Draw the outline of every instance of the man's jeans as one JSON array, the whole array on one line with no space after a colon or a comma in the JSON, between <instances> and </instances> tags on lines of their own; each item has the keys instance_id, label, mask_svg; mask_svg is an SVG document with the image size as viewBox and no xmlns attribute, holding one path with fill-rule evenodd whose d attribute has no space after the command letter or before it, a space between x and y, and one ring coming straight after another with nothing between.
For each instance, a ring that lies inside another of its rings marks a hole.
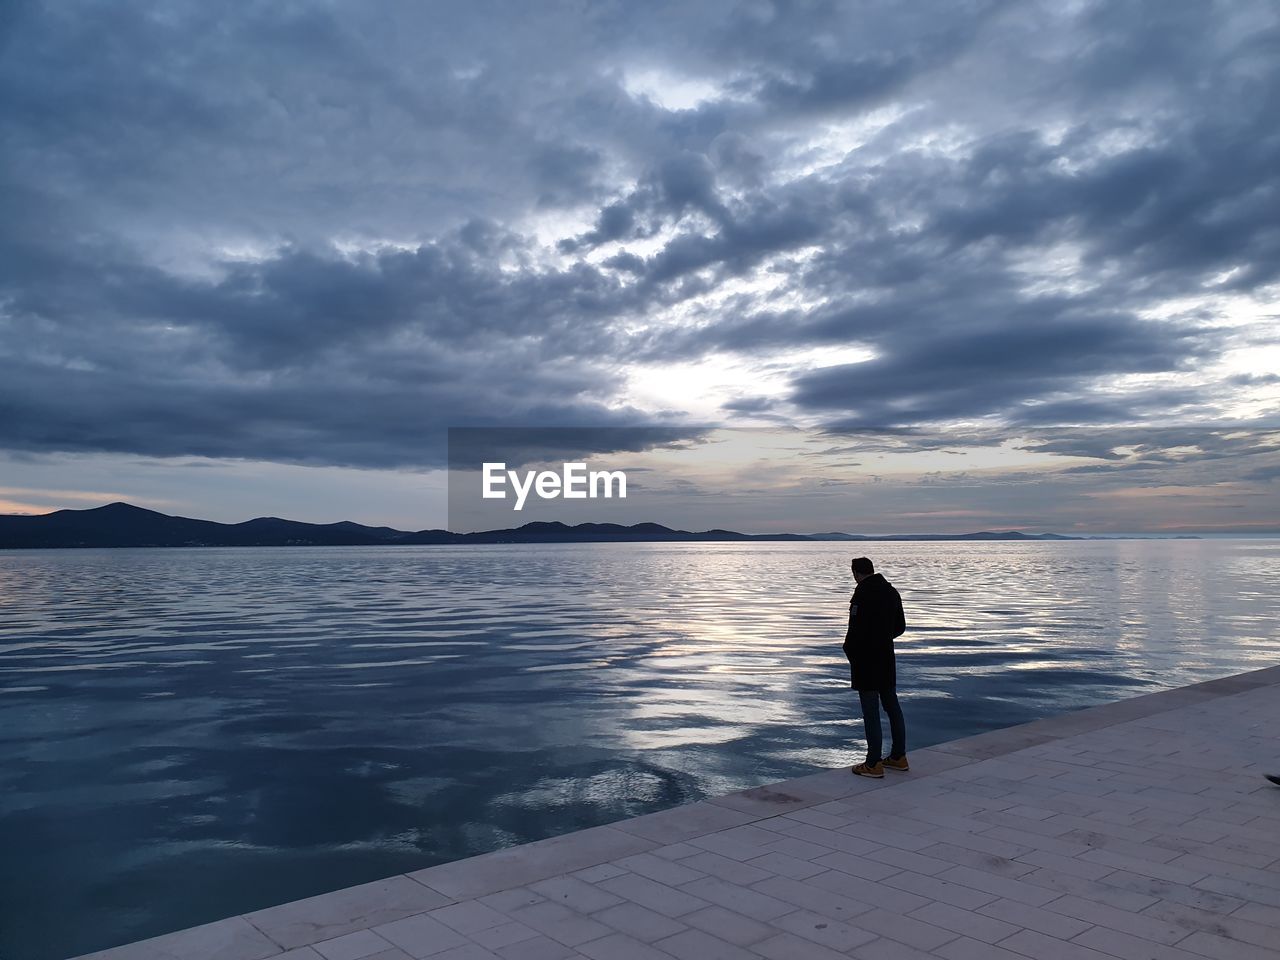
<instances>
[{"instance_id":1,"label":"man's jeans","mask_svg":"<svg viewBox=\"0 0 1280 960\"><path fill-rule=\"evenodd\" d=\"M906 755L905 736L905 721L894 689L880 691L872 690L859 691L859 695L868 747L867 764L872 766L882 760L882 728L880 716L880 708L882 703L890 724L892 742L889 756L894 759L899 759Z\"/></svg>"}]
</instances>

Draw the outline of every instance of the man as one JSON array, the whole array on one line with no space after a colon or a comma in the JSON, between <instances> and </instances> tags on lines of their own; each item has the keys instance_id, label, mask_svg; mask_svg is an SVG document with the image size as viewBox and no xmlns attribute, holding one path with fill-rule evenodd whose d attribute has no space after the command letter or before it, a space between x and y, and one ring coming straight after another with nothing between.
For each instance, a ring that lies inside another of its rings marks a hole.
<instances>
[{"instance_id":1,"label":"man","mask_svg":"<svg viewBox=\"0 0 1280 960\"><path fill-rule=\"evenodd\" d=\"M849 624L843 647L851 667L851 687L858 690L868 748L866 762L851 767L853 774L882 779L886 766L894 770L907 771L904 718L896 695L896 665L893 640L905 631L905 619L899 593L882 575L875 573L872 561L864 556L852 560L851 567L856 587L850 602ZM881 704L889 718L892 740L889 756L882 759Z\"/></svg>"}]
</instances>

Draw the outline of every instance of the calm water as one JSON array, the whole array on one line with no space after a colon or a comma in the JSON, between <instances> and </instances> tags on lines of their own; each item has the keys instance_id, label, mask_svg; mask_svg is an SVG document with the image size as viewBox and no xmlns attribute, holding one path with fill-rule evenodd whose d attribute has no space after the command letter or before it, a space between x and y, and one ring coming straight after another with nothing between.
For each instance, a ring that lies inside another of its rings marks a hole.
<instances>
[{"instance_id":1,"label":"calm water","mask_svg":"<svg viewBox=\"0 0 1280 960\"><path fill-rule=\"evenodd\" d=\"M654 545L0 551L0 958L53 960L441 862L854 761L863 747L841 644L847 612L849 546L837 544ZM1260 541L866 544L903 595L909 626L897 649L911 747L917 747L1076 708L1276 663L1280 543Z\"/></svg>"}]
</instances>

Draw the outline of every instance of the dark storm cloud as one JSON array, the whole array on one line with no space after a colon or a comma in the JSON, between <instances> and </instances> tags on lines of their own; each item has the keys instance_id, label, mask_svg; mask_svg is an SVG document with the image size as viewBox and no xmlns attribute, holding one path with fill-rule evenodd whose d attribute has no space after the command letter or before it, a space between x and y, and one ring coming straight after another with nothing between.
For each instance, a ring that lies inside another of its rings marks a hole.
<instances>
[{"instance_id":1,"label":"dark storm cloud","mask_svg":"<svg viewBox=\"0 0 1280 960\"><path fill-rule=\"evenodd\" d=\"M808 408L857 411L841 425L855 427L922 421L931 422L1009 412L1014 405L1068 389L1084 378L1110 373L1168 371L1187 366L1208 353L1195 329L1142 321L1123 315L1072 315L1061 302L1036 304L1022 316L1005 316L982 327L969 320L955 332L940 330L931 338L890 339L886 355L866 362L822 369L797 378L793 400Z\"/></svg>"},{"instance_id":2,"label":"dark storm cloud","mask_svg":"<svg viewBox=\"0 0 1280 960\"><path fill-rule=\"evenodd\" d=\"M546 427L532 425L517 427L466 427L449 429L447 443L448 465L451 470L477 470L486 462L503 462L510 468L532 464L568 462L586 455L682 448L701 441L709 431L686 426L678 427L626 426L615 425L584 427ZM627 466L627 474L649 472L649 468Z\"/></svg>"},{"instance_id":3,"label":"dark storm cloud","mask_svg":"<svg viewBox=\"0 0 1280 960\"><path fill-rule=\"evenodd\" d=\"M1071 456L1120 462L1130 465L1148 465L1169 461L1165 451L1178 450L1179 461L1201 461L1254 456L1266 456L1280 452L1280 422L1272 421L1247 421L1204 424L1189 423L1172 427L1058 428L1046 431L1030 445L1035 450Z\"/></svg>"},{"instance_id":4,"label":"dark storm cloud","mask_svg":"<svg viewBox=\"0 0 1280 960\"><path fill-rule=\"evenodd\" d=\"M762 367L780 352L862 346L874 359L825 369L796 367L786 396L732 389L725 417L811 415L873 443L928 449L1033 432L1048 453L1101 448L1054 430L1083 422L1136 426L1169 412L1204 414L1267 382L1206 372L1225 351L1266 338L1259 326L1225 324L1210 304L1154 320L1145 315L1169 297L1257 291L1280 278L1279 28L1271 5L1236 4L774 3L694 4L267 5L232 9L185 3L8 7L0 83L5 218L0 224L0 444L15 449L243 457L380 466L439 462L445 425L609 425L644 422L649 413L625 402L628 368L727 353ZM684 83L703 91L700 102L673 104ZM977 417L990 428L947 429L947 422ZM1124 387L1131 374L1175 379Z\"/></svg>"},{"instance_id":5,"label":"dark storm cloud","mask_svg":"<svg viewBox=\"0 0 1280 960\"><path fill-rule=\"evenodd\" d=\"M1251 480L1266 482L1280 481L1280 461L1269 465L1256 468L1247 472L1245 476Z\"/></svg>"}]
</instances>

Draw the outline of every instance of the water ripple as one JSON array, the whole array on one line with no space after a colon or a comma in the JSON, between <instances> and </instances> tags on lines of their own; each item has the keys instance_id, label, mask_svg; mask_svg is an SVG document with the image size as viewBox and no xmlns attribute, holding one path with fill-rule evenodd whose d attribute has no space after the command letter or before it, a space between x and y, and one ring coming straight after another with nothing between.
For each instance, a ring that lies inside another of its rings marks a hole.
<instances>
[{"instance_id":1,"label":"water ripple","mask_svg":"<svg viewBox=\"0 0 1280 960\"><path fill-rule=\"evenodd\" d=\"M0 893L0 955L52 960L304 896L850 761L864 747L841 647L847 612L849 544L639 545L31 551L0 552ZM903 593L910 630L899 642L899 674L913 747L1275 662L1280 546L1260 541L864 544Z\"/></svg>"}]
</instances>

